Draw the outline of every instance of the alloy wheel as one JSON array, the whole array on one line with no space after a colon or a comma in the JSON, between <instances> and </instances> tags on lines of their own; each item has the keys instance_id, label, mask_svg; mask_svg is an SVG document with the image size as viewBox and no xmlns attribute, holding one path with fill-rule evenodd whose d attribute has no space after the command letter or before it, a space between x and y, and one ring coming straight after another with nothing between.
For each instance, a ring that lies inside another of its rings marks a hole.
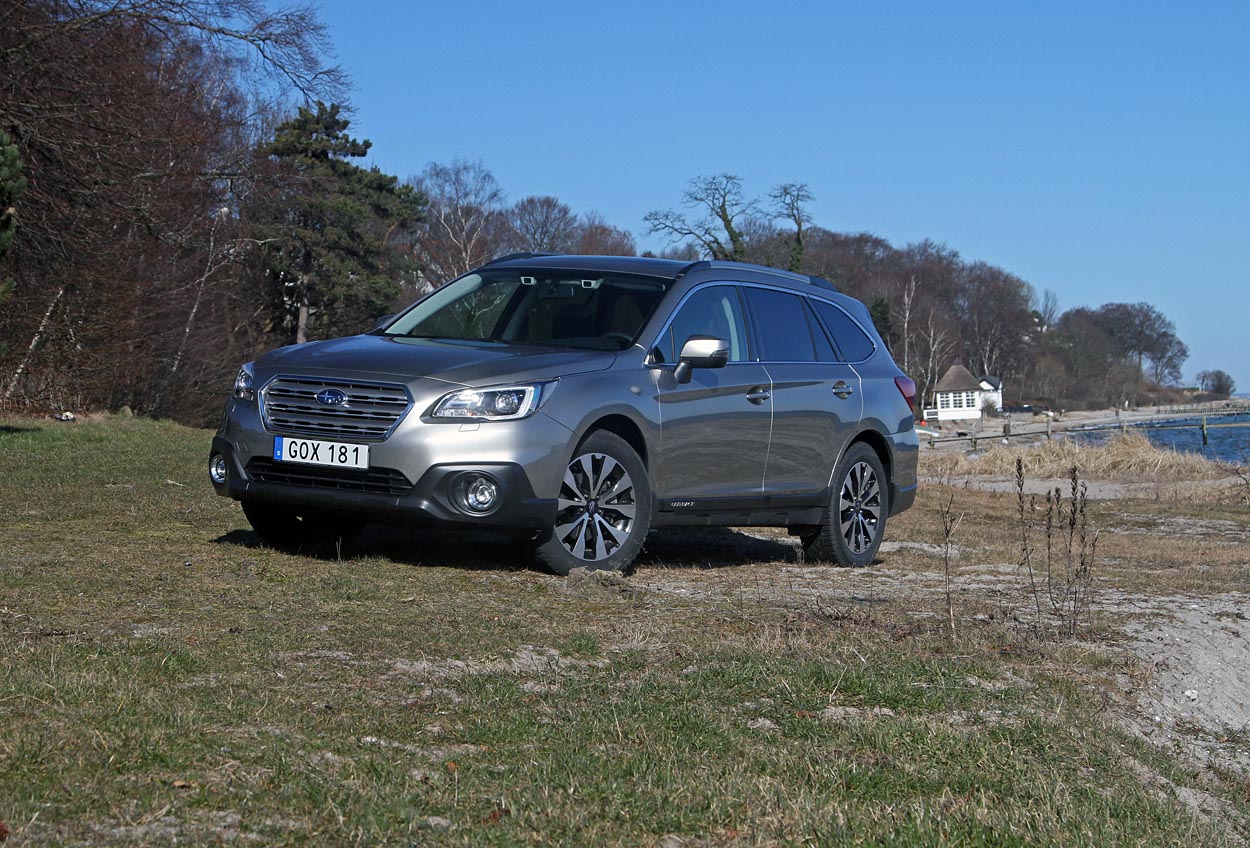
<instances>
[{"instance_id":1,"label":"alloy wheel","mask_svg":"<svg viewBox=\"0 0 1250 848\"><path fill-rule=\"evenodd\" d=\"M558 501L558 509L554 534L564 548L575 557L590 562L604 560L623 545L634 527L636 511L634 484L629 474L621 463L604 453L588 453L574 457L567 467Z\"/></svg>"},{"instance_id":2,"label":"alloy wheel","mask_svg":"<svg viewBox=\"0 0 1250 848\"><path fill-rule=\"evenodd\" d=\"M855 554L860 554L869 549L877 535L881 513L881 492L876 473L868 462L860 461L851 467L843 481L839 497L840 532L849 550Z\"/></svg>"}]
</instances>

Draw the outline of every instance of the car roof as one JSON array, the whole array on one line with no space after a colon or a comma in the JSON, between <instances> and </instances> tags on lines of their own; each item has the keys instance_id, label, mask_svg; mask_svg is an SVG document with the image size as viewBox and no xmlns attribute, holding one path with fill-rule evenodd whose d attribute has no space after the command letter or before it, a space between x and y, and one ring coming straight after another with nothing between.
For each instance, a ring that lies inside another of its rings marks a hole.
<instances>
[{"instance_id":1,"label":"car roof","mask_svg":"<svg viewBox=\"0 0 1250 848\"><path fill-rule=\"evenodd\" d=\"M672 280L694 271L734 271L769 277L775 282L813 286L836 292L835 287L826 280L768 267L744 263L715 260L683 261L645 257L545 254L541 253L518 253L498 258L482 266L497 269L543 269L637 274Z\"/></svg>"},{"instance_id":2,"label":"car roof","mask_svg":"<svg viewBox=\"0 0 1250 848\"><path fill-rule=\"evenodd\" d=\"M691 262L654 258L614 256L570 255L522 253L501 257L483 266L495 269L504 268L591 271L637 274L673 280L677 278L690 266Z\"/></svg>"}]
</instances>

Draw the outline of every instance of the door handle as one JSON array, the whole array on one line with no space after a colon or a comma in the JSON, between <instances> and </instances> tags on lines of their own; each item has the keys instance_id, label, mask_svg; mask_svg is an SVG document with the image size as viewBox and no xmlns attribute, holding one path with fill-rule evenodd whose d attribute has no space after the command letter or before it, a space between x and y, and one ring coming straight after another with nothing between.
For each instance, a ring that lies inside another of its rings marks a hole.
<instances>
[{"instance_id":1,"label":"door handle","mask_svg":"<svg viewBox=\"0 0 1250 848\"><path fill-rule=\"evenodd\" d=\"M752 404L761 404L766 401L771 397L771 393L766 390L758 389L747 393L746 397Z\"/></svg>"},{"instance_id":2,"label":"door handle","mask_svg":"<svg viewBox=\"0 0 1250 848\"><path fill-rule=\"evenodd\" d=\"M832 388L832 392L839 398L844 399L853 394L853 388L843 381L838 381Z\"/></svg>"}]
</instances>

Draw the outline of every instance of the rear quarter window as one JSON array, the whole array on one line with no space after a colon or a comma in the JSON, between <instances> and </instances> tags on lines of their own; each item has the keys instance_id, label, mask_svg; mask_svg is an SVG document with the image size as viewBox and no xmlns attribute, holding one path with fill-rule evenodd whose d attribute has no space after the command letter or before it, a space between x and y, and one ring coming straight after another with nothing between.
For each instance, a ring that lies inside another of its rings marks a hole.
<instances>
[{"instance_id":1,"label":"rear quarter window","mask_svg":"<svg viewBox=\"0 0 1250 848\"><path fill-rule=\"evenodd\" d=\"M865 331L844 311L838 307L824 301L814 301L815 309L837 345L848 362L860 362L870 357L875 349L875 344Z\"/></svg>"}]
</instances>

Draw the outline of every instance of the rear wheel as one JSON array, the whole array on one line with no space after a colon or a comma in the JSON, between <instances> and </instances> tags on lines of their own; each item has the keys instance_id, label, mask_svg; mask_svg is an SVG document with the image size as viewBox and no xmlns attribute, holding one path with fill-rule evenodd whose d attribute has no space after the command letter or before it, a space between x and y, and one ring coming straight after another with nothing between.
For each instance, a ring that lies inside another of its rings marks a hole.
<instances>
[{"instance_id":1,"label":"rear wheel","mask_svg":"<svg viewBox=\"0 0 1250 848\"><path fill-rule=\"evenodd\" d=\"M834 475L836 486L830 506L826 509L823 523L815 533L803 537L804 550L810 559L850 567L866 566L874 560L880 546L888 512L888 488L882 464L875 451L868 444L856 443L849 448L839 463Z\"/></svg>"},{"instance_id":2,"label":"rear wheel","mask_svg":"<svg viewBox=\"0 0 1250 848\"><path fill-rule=\"evenodd\" d=\"M245 515L255 531L268 546L283 550L293 550L337 544L343 546L349 545L365 526L363 521L324 515L300 515L290 509L254 501L242 501L241 505Z\"/></svg>"},{"instance_id":3,"label":"rear wheel","mask_svg":"<svg viewBox=\"0 0 1250 848\"><path fill-rule=\"evenodd\" d=\"M587 436L574 452L563 477L554 525L535 550L537 560L555 573L565 575L577 568L624 572L632 566L641 548L651 523L652 500L646 468L637 453L625 440L610 432L596 431Z\"/></svg>"}]
</instances>

